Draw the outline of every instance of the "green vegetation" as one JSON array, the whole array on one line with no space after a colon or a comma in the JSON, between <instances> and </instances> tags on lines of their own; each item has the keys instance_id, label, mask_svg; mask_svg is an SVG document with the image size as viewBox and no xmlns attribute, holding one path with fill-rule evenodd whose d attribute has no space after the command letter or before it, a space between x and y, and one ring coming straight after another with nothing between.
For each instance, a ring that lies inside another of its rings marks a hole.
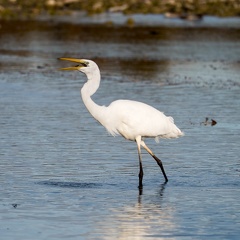
<instances>
[{"instance_id":1,"label":"green vegetation","mask_svg":"<svg viewBox=\"0 0 240 240\"><path fill-rule=\"evenodd\" d=\"M71 11L85 11L89 14L95 14L108 11L112 12L119 11L126 14L139 13L143 13L166 14L171 17L172 16L187 17L190 15L200 16L205 15L212 15L224 17L231 16L240 16L240 0L40 0L0 0L0 18L5 19L24 19L33 18L43 14L54 15L62 15L71 13Z\"/></svg>"}]
</instances>

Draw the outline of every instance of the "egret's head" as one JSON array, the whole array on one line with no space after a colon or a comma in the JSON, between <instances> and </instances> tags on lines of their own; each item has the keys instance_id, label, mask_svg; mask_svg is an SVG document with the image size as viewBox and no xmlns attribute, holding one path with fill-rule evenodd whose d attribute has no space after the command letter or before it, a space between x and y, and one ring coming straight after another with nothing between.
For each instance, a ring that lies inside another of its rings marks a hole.
<instances>
[{"instance_id":1,"label":"egret's head","mask_svg":"<svg viewBox=\"0 0 240 240\"><path fill-rule=\"evenodd\" d=\"M87 75L94 72L94 71L99 70L97 64L94 62L90 60L84 59L67 58L60 58L60 60L63 60L73 62L78 64L76 65L71 67L61 68L61 70L77 70L86 74Z\"/></svg>"}]
</instances>

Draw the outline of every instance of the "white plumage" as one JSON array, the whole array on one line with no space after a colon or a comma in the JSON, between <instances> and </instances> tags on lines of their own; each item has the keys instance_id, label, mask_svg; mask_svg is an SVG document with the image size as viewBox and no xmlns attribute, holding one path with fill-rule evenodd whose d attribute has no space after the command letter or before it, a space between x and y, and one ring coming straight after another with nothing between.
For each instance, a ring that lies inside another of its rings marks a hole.
<instances>
[{"instance_id":1,"label":"white plumage","mask_svg":"<svg viewBox=\"0 0 240 240\"><path fill-rule=\"evenodd\" d=\"M141 157L141 146L156 160L162 171L166 182L168 181L161 160L156 157L151 150L147 147L142 138L154 138L158 142L160 138L176 138L183 136L183 132L175 125L172 117L165 116L163 113L149 105L141 102L128 100L118 100L113 102L108 106L98 106L90 97L96 92L99 87L101 78L99 69L96 63L90 60L82 59L62 58L60 59L78 63L78 66L72 67L62 68L62 70L77 70L86 74L88 80L81 89L81 93L82 99L86 107L92 116L106 128L108 132L114 136L119 134L128 140L136 141L138 148L140 169L139 176L139 187L142 188L142 183L143 173Z\"/></svg>"},{"instance_id":2,"label":"white plumage","mask_svg":"<svg viewBox=\"0 0 240 240\"><path fill-rule=\"evenodd\" d=\"M111 103L106 109L107 121L104 121L106 118L100 123L113 135L120 134L125 138L129 140L135 141L137 136L153 138L155 138L157 142L159 138L175 138L181 136L182 132L177 128L173 121L173 118L165 116L163 113L152 107L144 103L135 101L125 100L118 100Z\"/></svg>"}]
</instances>

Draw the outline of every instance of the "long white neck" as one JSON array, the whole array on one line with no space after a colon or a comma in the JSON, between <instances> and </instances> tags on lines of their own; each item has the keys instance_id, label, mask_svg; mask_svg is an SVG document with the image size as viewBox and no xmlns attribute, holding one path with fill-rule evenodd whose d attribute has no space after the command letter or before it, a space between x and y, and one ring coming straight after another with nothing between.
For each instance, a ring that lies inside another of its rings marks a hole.
<instances>
[{"instance_id":1,"label":"long white neck","mask_svg":"<svg viewBox=\"0 0 240 240\"><path fill-rule=\"evenodd\" d=\"M92 72L87 74L88 81L85 83L81 90L81 93L82 99L86 107L92 116L98 121L102 124L103 124L104 118L104 111L105 107L97 104L91 99L91 96L96 92L99 87L101 78L99 69L94 69L96 70Z\"/></svg>"}]
</instances>

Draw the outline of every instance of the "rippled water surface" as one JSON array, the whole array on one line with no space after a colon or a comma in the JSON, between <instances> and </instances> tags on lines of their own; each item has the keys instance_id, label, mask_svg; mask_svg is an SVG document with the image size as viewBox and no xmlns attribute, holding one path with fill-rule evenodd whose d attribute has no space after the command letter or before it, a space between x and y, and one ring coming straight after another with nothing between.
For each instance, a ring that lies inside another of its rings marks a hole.
<instances>
[{"instance_id":1,"label":"rippled water surface","mask_svg":"<svg viewBox=\"0 0 240 240\"><path fill-rule=\"evenodd\" d=\"M240 28L235 27L163 26L138 26L131 28L124 26L87 25L52 22L1 22L0 35L0 209L0 225L1 239L202 239L239 239L240 230L240 152L239 148L240 136ZM143 101L174 117L176 124L186 133L183 138L172 140L162 140L159 145L149 138L146 142L163 161L169 180L166 185L157 164L147 153L143 153L144 183L142 194L138 189L138 160L136 144L119 137L112 138L89 114L82 103L79 91L86 78L77 72L62 72L57 69L70 64L56 60L62 56L93 59L99 64L102 75L101 87L93 98L97 103L107 105L115 99L130 99ZM207 117L218 122L214 126L202 124Z\"/></svg>"}]
</instances>

